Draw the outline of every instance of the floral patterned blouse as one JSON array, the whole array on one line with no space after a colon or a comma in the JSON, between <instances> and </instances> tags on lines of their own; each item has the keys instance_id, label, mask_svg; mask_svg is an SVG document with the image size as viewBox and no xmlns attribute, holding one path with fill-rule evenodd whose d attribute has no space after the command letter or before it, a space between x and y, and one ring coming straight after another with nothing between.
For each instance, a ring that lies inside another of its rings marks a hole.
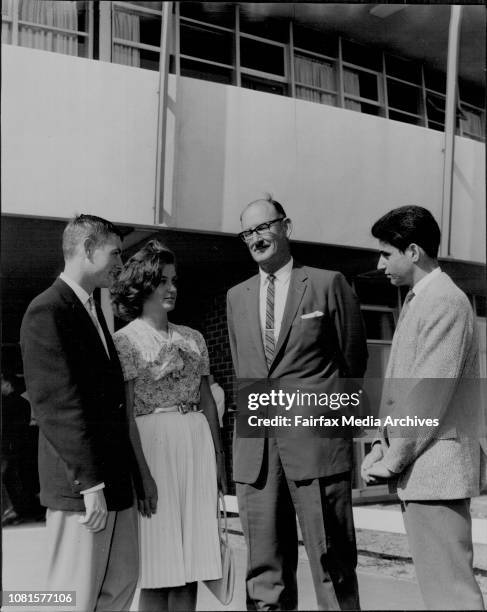
<instances>
[{"instance_id":1,"label":"floral patterned blouse","mask_svg":"<svg viewBox=\"0 0 487 612\"><path fill-rule=\"evenodd\" d=\"M188 327L169 323L169 338L163 337L157 330L141 319L136 319L115 333L113 339L119 355L125 380L134 380L134 406L135 416L150 414L158 408L164 409L186 402L198 403L200 398L199 389L202 376L209 375L209 361L207 348L203 337L199 332Z\"/></svg>"}]
</instances>

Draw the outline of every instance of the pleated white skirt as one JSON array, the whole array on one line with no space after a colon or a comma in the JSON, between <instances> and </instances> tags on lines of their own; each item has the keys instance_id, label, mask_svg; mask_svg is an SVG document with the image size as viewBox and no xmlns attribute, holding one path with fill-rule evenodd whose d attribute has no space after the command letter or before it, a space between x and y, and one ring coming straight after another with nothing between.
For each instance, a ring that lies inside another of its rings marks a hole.
<instances>
[{"instance_id":1,"label":"pleated white skirt","mask_svg":"<svg viewBox=\"0 0 487 612\"><path fill-rule=\"evenodd\" d=\"M144 454L158 489L157 513L150 518L140 517L140 588L155 588L181 586L189 582L220 578L222 574L217 523L217 490L215 452L208 423L203 413L186 413L171 412L146 415L136 418Z\"/></svg>"}]
</instances>

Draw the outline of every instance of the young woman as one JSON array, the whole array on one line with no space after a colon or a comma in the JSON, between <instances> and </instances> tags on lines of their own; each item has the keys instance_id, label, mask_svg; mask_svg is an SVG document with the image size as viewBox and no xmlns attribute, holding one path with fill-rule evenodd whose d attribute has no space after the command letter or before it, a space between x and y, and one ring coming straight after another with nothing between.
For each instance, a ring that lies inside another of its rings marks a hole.
<instances>
[{"instance_id":1,"label":"young woman","mask_svg":"<svg viewBox=\"0 0 487 612\"><path fill-rule=\"evenodd\" d=\"M202 335L191 328L170 323L167 315L174 309L177 295L175 260L173 253L155 240L149 242L126 263L118 280L112 290L112 298L119 315L131 322L113 335L124 373L131 434L143 483L144 495L140 503L141 569L139 610L196 610L197 581L221 578L220 550L216 516L217 502L217 485L224 489L224 462L216 409L208 382L209 370L208 352Z\"/></svg>"}]
</instances>

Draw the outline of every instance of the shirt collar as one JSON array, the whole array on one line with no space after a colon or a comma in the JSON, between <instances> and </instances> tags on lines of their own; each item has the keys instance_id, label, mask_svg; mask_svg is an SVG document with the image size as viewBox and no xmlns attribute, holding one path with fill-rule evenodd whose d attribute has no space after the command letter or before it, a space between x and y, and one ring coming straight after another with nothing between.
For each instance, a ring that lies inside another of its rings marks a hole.
<instances>
[{"instance_id":1,"label":"shirt collar","mask_svg":"<svg viewBox=\"0 0 487 612\"><path fill-rule=\"evenodd\" d=\"M441 273L441 268L437 267L421 279L411 288L413 292L416 297L420 292L424 290L427 285L437 276Z\"/></svg>"},{"instance_id":2,"label":"shirt collar","mask_svg":"<svg viewBox=\"0 0 487 612\"><path fill-rule=\"evenodd\" d=\"M63 271L58 277L63 281L70 287L81 302L84 307L91 296L77 283L72 279L67 276Z\"/></svg>"},{"instance_id":3,"label":"shirt collar","mask_svg":"<svg viewBox=\"0 0 487 612\"><path fill-rule=\"evenodd\" d=\"M283 283L288 281L293 267L293 258L291 257L289 261L282 267L274 273L276 280ZM261 286L265 283L269 274L261 269L259 269Z\"/></svg>"}]
</instances>

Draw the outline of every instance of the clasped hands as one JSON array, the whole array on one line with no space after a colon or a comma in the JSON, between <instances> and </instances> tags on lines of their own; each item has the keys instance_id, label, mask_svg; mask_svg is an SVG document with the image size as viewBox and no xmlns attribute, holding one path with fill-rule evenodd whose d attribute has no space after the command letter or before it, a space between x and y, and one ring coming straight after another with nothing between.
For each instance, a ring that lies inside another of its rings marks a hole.
<instances>
[{"instance_id":1,"label":"clasped hands","mask_svg":"<svg viewBox=\"0 0 487 612\"><path fill-rule=\"evenodd\" d=\"M392 472L386 467L382 461L384 454L382 447L380 443L376 443L372 447L371 451L364 457L361 467L361 475L363 480L368 484L376 484L383 480L390 479L397 475Z\"/></svg>"}]
</instances>

